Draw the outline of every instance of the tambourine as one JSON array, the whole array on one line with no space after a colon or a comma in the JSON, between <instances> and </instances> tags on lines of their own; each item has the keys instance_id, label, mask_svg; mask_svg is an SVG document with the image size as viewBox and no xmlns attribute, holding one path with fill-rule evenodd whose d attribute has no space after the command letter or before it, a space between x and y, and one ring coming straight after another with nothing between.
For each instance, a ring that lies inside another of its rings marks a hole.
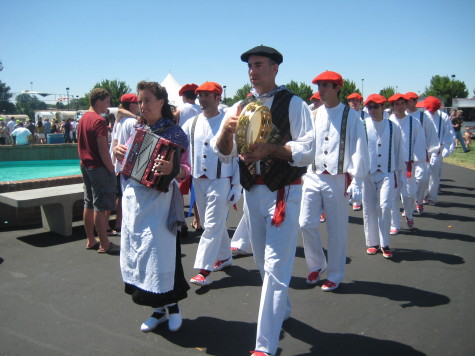
<instances>
[{"instance_id":1,"label":"tambourine","mask_svg":"<svg viewBox=\"0 0 475 356\"><path fill-rule=\"evenodd\" d=\"M264 143L268 140L272 127L272 118L270 110L260 100L255 102L252 102L245 106L238 120L236 131L236 141L239 154L240 153L245 153L249 152L249 145L256 143Z\"/></svg>"}]
</instances>

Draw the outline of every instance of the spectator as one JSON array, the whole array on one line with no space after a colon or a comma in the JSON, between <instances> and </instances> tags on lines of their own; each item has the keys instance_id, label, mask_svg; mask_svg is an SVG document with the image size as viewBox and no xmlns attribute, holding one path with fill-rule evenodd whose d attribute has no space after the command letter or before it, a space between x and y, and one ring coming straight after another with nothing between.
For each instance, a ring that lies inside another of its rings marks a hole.
<instances>
[{"instance_id":1,"label":"spectator","mask_svg":"<svg viewBox=\"0 0 475 356\"><path fill-rule=\"evenodd\" d=\"M45 130L45 126L44 126L42 121L41 118L39 118L36 129L37 133L38 141L40 144L45 144L46 142L45 138L46 138Z\"/></svg>"},{"instance_id":2,"label":"spectator","mask_svg":"<svg viewBox=\"0 0 475 356\"><path fill-rule=\"evenodd\" d=\"M450 117L452 125L455 135L456 143L455 143L457 148L457 141L459 142L462 148L464 153L471 151L466 147L464 139L462 135L461 129L463 122L463 118L462 120L463 111L461 110L457 110L453 109L452 108Z\"/></svg>"},{"instance_id":3,"label":"spectator","mask_svg":"<svg viewBox=\"0 0 475 356\"><path fill-rule=\"evenodd\" d=\"M31 131L25 128L23 122L19 121L17 125L18 127L12 132L12 136L15 137L14 144L19 145L27 145L29 142L29 136L31 136Z\"/></svg>"}]
</instances>

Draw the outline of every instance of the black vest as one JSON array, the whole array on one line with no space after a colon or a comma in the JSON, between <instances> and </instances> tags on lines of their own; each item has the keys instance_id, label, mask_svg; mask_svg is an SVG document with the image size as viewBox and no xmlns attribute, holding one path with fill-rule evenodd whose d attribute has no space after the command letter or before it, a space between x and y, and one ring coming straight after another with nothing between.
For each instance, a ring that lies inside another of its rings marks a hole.
<instances>
[{"instance_id":1,"label":"black vest","mask_svg":"<svg viewBox=\"0 0 475 356\"><path fill-rule=\"evenodd\" d=\"M307 167L292 167L287 161L270 157L266 157L260 161L261 175L266 185L271 191L275 191L291 183L302 176L306 171ZM273 127L267 143L283 145L292 140L290 131L289 112L289 105L293 95L289 90L283 90L276 93L274 97L271 109ZM241 184L248 192L255 183L256 175L255 163L247 164L240 160L239 163ZM242 104L243 107L249 102L254 100L248 98Z\"/></svg>"}]
</instances>

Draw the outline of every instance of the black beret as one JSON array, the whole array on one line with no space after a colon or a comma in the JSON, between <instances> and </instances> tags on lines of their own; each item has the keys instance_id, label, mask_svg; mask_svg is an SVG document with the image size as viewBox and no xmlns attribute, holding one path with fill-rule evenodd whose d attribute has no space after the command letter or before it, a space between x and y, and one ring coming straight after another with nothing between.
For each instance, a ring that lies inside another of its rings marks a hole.
<instances>
[{"instance_id":1,"label":"black beret","mask_svg":"<svg viewBox=\"0 0 475 356\"><path fill-rule=\"evenodd\" d=\"M244 62L248 62L250 56L255 55L267 57L271 59L277 63L277 64L281 64L283 62L283 58L282 54L273 48L261 45L253 48L245 52L241 55L241 60Z\"/></svg>"}]
</instances>

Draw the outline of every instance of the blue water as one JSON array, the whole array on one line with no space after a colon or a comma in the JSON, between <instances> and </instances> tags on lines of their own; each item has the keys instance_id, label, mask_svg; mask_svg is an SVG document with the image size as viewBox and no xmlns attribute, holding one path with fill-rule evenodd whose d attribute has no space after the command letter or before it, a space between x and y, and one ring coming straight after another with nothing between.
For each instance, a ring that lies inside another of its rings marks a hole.
<instances>
[{"instance_id":1,"label":"blue water","mask_svg":"<svg viewBox=\"0 0 475 356\"><path fill-rule=\"evenodd\" d=\"M42 161L12 161L0 162L0 182L13 181L17 181L29 179L48 178L52 177L67 176L81 174L79 163L79 160L44 160Z\"/></svg>"}]
</instances>

